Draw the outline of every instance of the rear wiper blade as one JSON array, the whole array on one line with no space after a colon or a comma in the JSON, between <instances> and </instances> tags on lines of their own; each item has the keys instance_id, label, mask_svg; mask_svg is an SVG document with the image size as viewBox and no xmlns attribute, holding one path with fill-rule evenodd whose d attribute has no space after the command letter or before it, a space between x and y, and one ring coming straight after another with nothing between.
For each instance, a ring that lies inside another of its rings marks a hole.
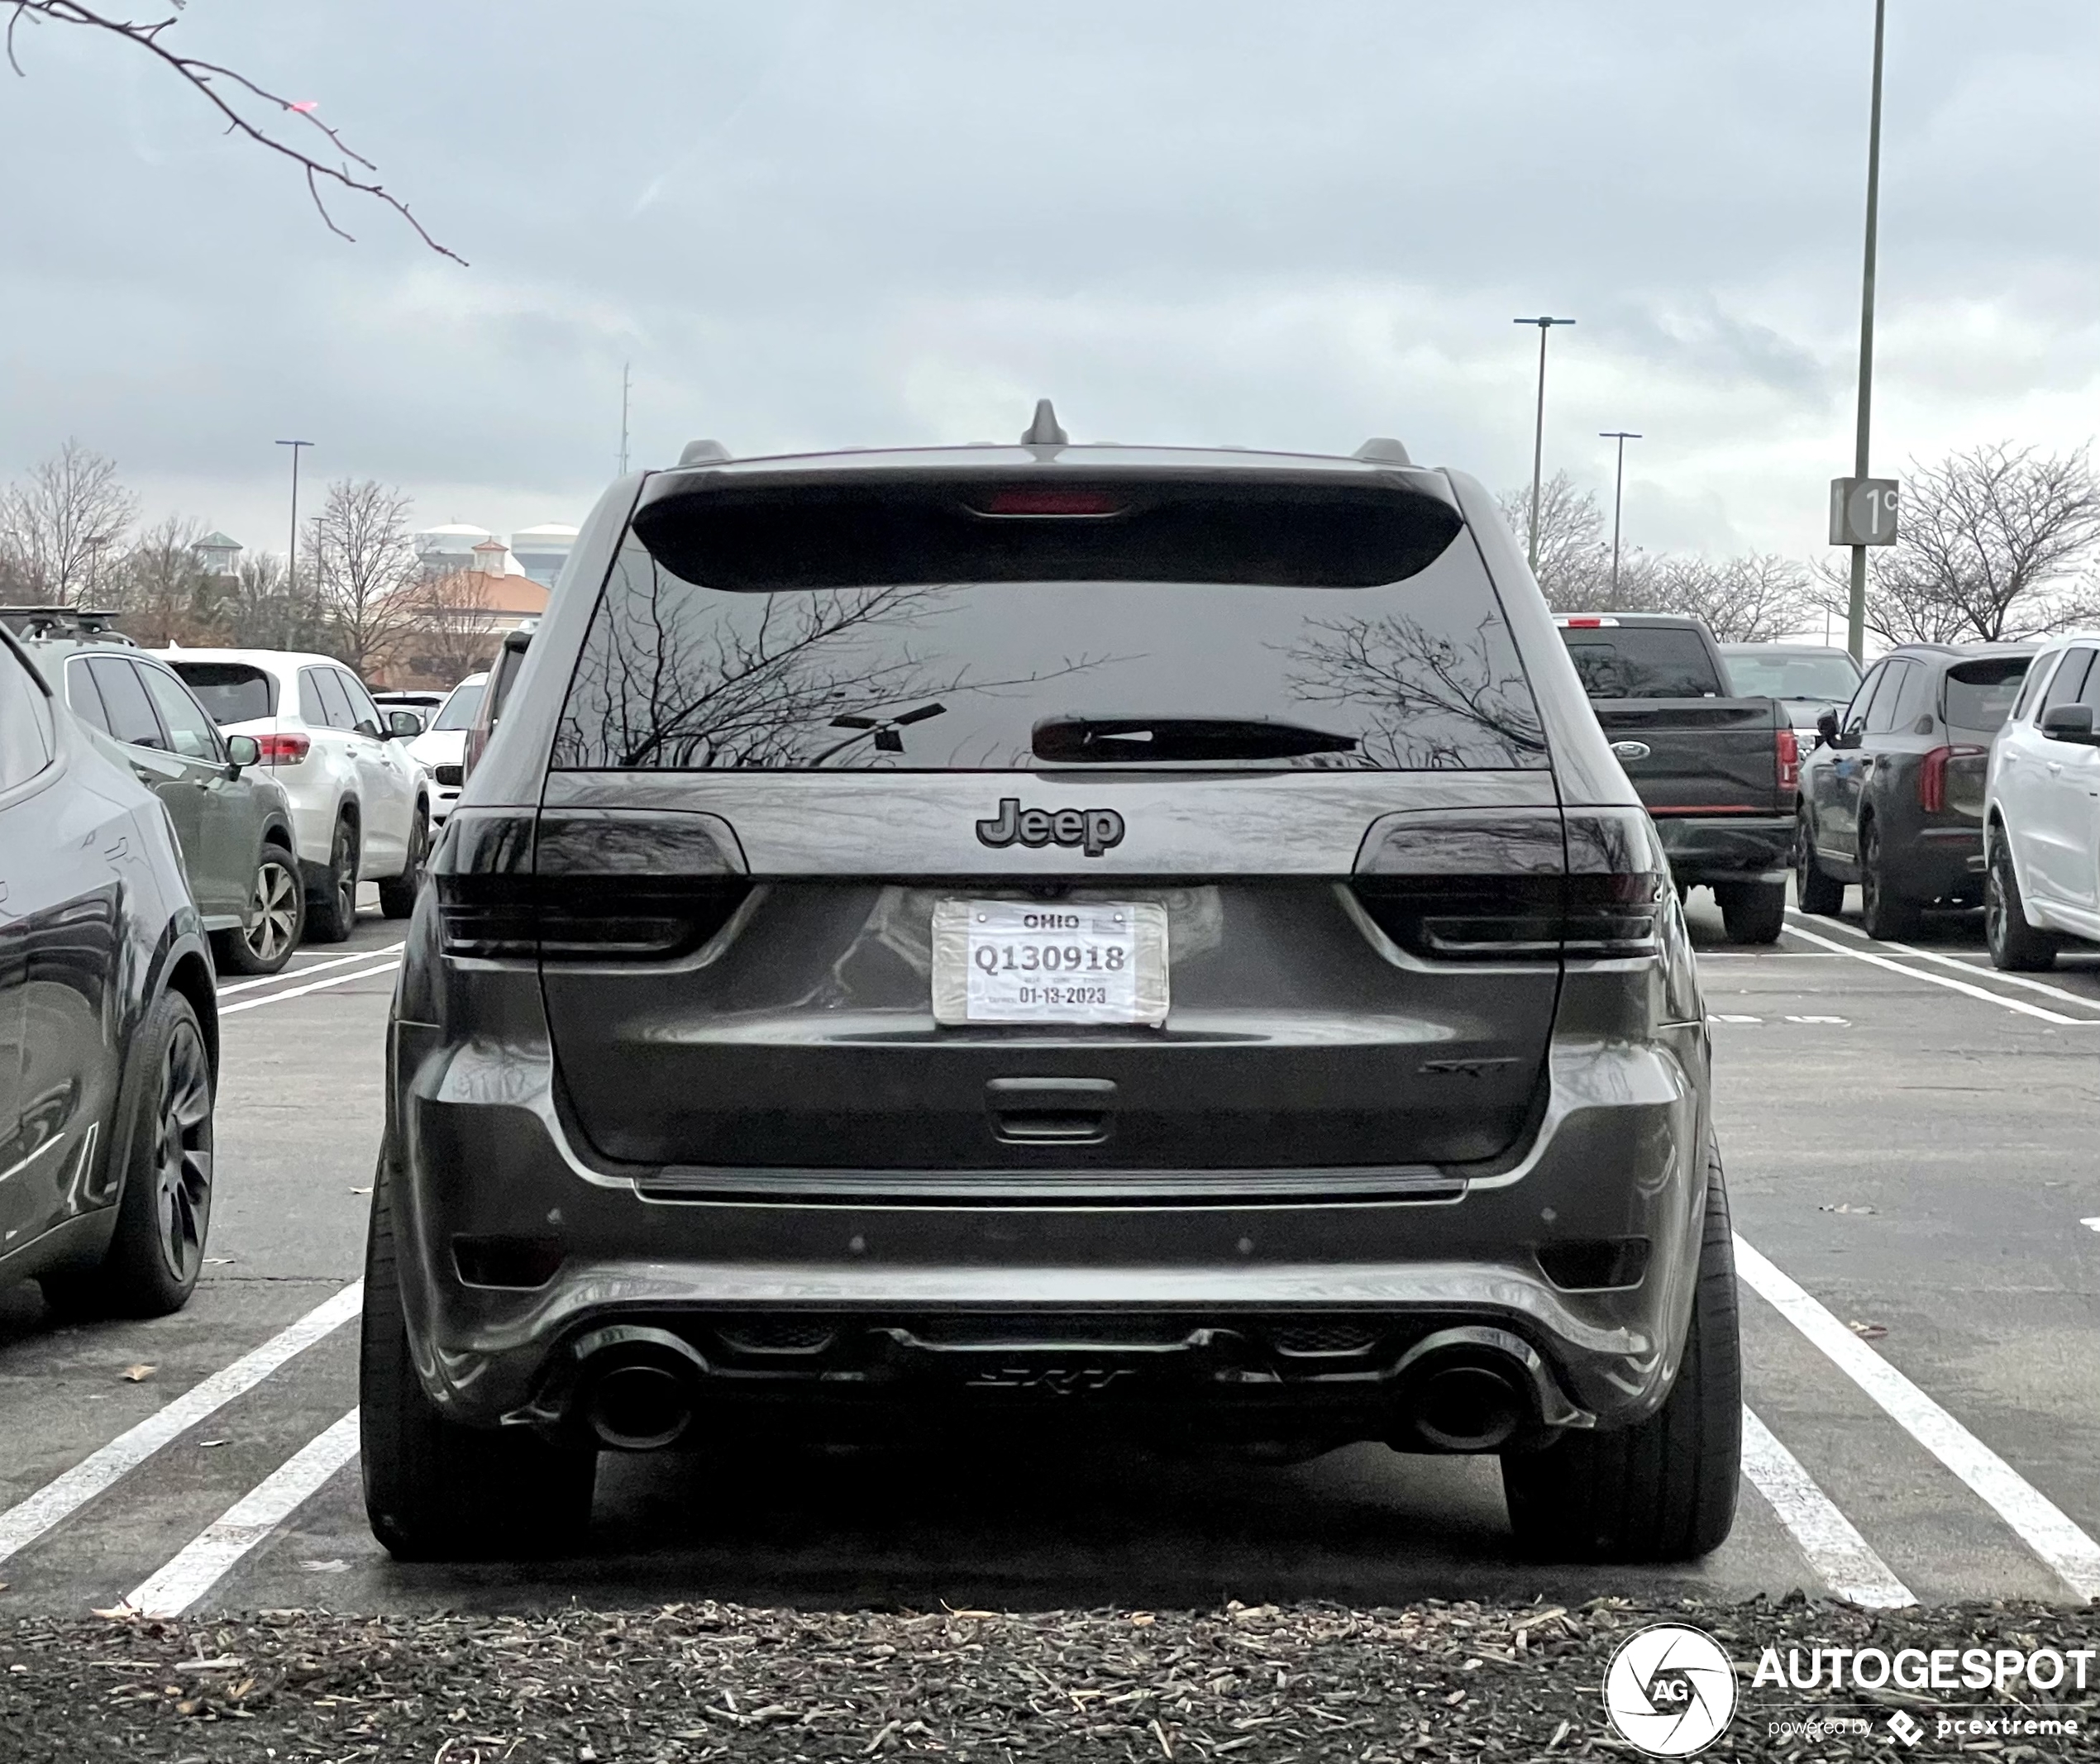
<instances>
[{"instance_id":1,"label":"rear wiper blade","mask_svg":"<svg viewBox=\"0 0 2100 1764\"><path fill-rule=\"evenodd\" d=\"M1032 751L1037 759L1067 763L1136 764L1180 761L1267 760L1354 751L1358 738L1270 719L1224 717L1068 716L1041 720L1032 729Z\"/></svg>"}]
</instances>

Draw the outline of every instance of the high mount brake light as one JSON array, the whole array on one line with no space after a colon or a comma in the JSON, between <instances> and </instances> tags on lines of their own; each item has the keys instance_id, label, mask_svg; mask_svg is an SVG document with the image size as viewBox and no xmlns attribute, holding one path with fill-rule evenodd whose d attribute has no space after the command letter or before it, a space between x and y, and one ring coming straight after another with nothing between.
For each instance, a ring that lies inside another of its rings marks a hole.
<instances>
[{"instance_id":1,"label":"high mount brake light","mask_svg":"<svg viewBox=\"0 0 2100 1764\"><path fill-rule=\"evenodd\" d=\"M1350 887L1366 913L1395 943L1418 957L1439 961L1499 961L1648 956L1658 951L1659 917L1670 886L1667 867L1644 811L1629 808L1568 811L1539 809L1391 815L1377 825Z\"/></svg>"},{"instance_id":2,"label":"high mount brake light","mask_svg":"<svg viewBox=\"0 0 2100 1764\"><path fill-rule=\"evenodd\" d=\"M1578 615L1575 616L1565 616L1557 619L1556 623L1563 628L1577 629L1617 628L1620 622L1617 618L1599 616Z\"/></svg>"},{"instance_id":3,"label":"high mount brake light","mask_svg":"<svg viewBox=\"0 0 2100 1764\"><path fill-rule=\"evenodd\" d=\"M1919 775L1918 789L1920 808L1927 813L1939 813L1945 811L1947 774L1950 761L1957 759L1974 759L1983 757L1988 750L1975 745L1943 745L1928 751L1924 756Z\"/></svg>"},{"instance_id":4,"label":"high mount brake light","mask_svg":"<svg viewBox=\"0 0 2100 1764\"><path fill-rule=\"evenodd\" d=\"M1778 789L1783 793L1798 791L1800 775L1800 755L1798 738L1792 727L1783 727L1775 732L1775 752Z\"/></svg>"},{"instance_id":5,"label":"high mount brake light","mask_svg":"<svg viewBox=\"0 0 2100 1764\"><path fill-rule=\"evenodd\" d=\"M990 516L1042 517L1100 517L1124 513L1129 505L1123 498L1105 492L1077 489L1027 487L998 489L979 512Z\"/></svg>"},{"instance_id":6,"label":"high mount brake light","mask_svg":"<svg viewBox=\"0 0 2100 1764\"><path fill-rule=\"evenodd\" d=\"M298 733L270 733L257 737L260 762L272 766L302 763L308 756L312 744L309 736Z\"/></svg>"}]
</instances>

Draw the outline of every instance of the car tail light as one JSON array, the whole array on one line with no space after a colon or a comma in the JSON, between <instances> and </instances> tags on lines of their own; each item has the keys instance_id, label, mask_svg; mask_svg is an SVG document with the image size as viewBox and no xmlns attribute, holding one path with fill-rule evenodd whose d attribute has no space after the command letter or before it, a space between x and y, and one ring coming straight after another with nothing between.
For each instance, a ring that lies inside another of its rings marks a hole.
<instances>
[{"instance_id":1,"label":"car tail light","mask_svg":"<svg viewBox=\"0 0 2100 1764\"><path fill-rule=\"evenodd\" d=\"M1775 752L1778 789L1782 794L1798 791L1800 775L1800 752L1797 735L1791 727L1784 727L1775 732Z\"/></svg>"},{"instance_id":2,"label":"car tail light","mask_svg":"<svg viewBox=\"0 0 2100 1764\"><path fill-rule=\"evenodd\" d=\"M295 765L302 762L308 756L312 745L311 737L303 733L278 732L257 737L260 763L272 766Z\"/></svg>"},{"instance_id":3,"label":"car tail light","mask_svg":"<svg viewBox=\"0 0 2100 1764\"><path fill-rule=\"evenodd\" d=\"M443 952L452 956L557 961L623 961L673 959L697 949L728 923L751 889L737 863L733 835L715 817L674 813L548 810L537 818L457 811L436 878Z\"/></svg>"},{"instance_id":4,"label":"car tail light","mask_svg":"<svg viewBox=\"0 0 2100 1764\"><path fill-rule=\"evenodd\" d=\"M1924 756L1919 775L1918 789L1920 806L1924 812L1935 814L1945 812L1947 805L1947 775L1950 760L1981 759L1988 750L1971 744L1935 746Z\"/></svg>"},{"instance_id":5,"label":"car tail light","mask_svg":"<svg viewBox=\"0 0 2100 1764\"><path fill-rule=\"evenodd\" d=\"M1545 809L1394 815L1377 823L1351 888L1368 917L1401 948L1427 961L1476 961L1642 956L1657 951L1659 916L1670 888L1667 866L1644 812L1625 808L1558 811Z\"/></svg>"}]
</instances>

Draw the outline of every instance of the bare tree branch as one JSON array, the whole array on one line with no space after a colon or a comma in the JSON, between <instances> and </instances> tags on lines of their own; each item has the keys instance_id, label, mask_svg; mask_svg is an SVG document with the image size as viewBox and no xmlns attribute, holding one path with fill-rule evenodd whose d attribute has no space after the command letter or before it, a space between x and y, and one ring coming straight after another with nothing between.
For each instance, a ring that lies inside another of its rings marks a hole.
<instances>
[{"instance_id":1,"label":"bare tree branch","mask_svg":"<svg viewBox=\"0 0 2100 1764\"><path fill-rule=\"evenodd\" d=\"M52 22L98 31L131 43L154 57L198 92L225 119L227 133L238 135L301 167L314 206L329 230L346 240L355 240L329 213L321 190L323 180L377 201L397 212L429 249L465 266L466 260L432 238L407 205L376 180L377 165L349 147L335 128L319 118L310 103L295 103L271 92L231 68L180 54L161 41L161 35L178 21L174 16L149 23L117 18L74 0L0 0L10 8L6 35L7 60L18 77L25 73L16 54L16 29L26 17L33 23ZM341 158L332 165L243 114L213 81L262 105L274 106L286 117L296 117L321 134ZM179 15L186 0L170 0Z\"/></svg>"},{"instance_id":2,"label":"bare tree branch","mask_svg":"<svg viewBox=\"0 0 2100 1764\"><path fill-rule=\"evenodd\" d=\"M117 479L115 462L69 437L57 453L36 464L23 483L0 488L0 546L7 555L4 574L20 585L16 590L50 603L69 604L92 589L99 593L104 563L137 515L137 498Z\"/></svg>"},{"instance_id":3,"label":"bare tree branch","mask_svg":"<svg viewBox=\"0 0 2100 1764\"><path fill-rule=\"evenodd\" d=\"M371 480L342 479L329 484L324 507L310 526L314 583L333 630L333 651L361 675L381 664L416 622L418 609L412 588L420 568L406 522L410 503L405 494Z\"/></svg>"}]
</instances>

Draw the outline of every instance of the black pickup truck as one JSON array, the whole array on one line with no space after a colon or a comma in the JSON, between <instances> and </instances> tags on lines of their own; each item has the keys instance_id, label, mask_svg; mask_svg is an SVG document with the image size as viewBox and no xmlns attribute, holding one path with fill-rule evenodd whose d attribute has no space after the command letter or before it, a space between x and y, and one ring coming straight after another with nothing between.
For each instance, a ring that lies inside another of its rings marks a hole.
<instances>
[{"instance_id":1,"label":"black pickup truck","mask_svg":"<svg viewBox=\"0 0 2100 1764\"><path fill-rule=\"evenodd\" d=\"M1701 884L1711 888L1730 940L1755 944L1775 942L1783 926L1795 827L1799 772L1797 740L1785 708L1770 698L1732 698L1724 659L1702 622L1671 614L1559 615L1556 621L1601 724L1659 832L1680 890Z\"/></svg>"}]
</instances>

